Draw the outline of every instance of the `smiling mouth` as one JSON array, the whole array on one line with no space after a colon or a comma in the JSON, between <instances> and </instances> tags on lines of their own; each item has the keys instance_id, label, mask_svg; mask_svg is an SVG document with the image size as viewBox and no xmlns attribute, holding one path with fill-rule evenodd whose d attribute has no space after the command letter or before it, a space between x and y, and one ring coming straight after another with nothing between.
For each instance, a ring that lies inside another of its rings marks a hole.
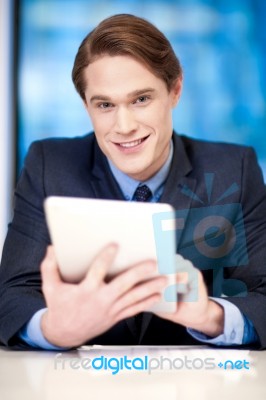
<instances>
[{"instance_id":1,"label":"smiling mouth","mask_svg":"<svg viewBox=\"0 0 266 400\"><path fill-rule=\"evenodd\" d=\"M139 145L145 141L148 137L147 135L146 137L136 140L128 142L120 143L115 143L119 146L123 148L130 148L135 147Z\"/></svg>"}]
</instances>

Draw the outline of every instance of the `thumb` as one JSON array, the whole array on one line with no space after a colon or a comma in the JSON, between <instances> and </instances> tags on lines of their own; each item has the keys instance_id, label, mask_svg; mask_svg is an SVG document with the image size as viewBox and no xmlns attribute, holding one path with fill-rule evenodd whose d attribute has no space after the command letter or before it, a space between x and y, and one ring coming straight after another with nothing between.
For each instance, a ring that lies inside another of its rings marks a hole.
<instances>
[{"instance_id":1,"label":"thumb","mask_svg":"<svg viewBox=\"0 0 266 400\"><path fill-rule=\"evenodd\" d=\"M198 300L198 293L199 287L200 271L196 268L194 266L190 260L184 259L181 255L177 254L176 257L176 268L177 274L176 276L178 291L180 293L179 300L185 302L192 302Z\"/></svg>"}]
</instances>

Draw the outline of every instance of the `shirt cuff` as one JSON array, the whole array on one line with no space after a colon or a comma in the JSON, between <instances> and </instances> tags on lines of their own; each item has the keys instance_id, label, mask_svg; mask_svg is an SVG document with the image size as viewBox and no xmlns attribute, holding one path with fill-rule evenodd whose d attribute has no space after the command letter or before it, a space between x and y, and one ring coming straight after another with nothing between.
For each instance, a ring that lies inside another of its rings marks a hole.
<instances>
[{"instance_id":1,"label":"shirt cuff","mask_svg":"<svg viewBox=\"0 0 266 400\"><path fill-rule=\"evenodd\" d=\"M27 324L25 324L23 328L19 331L18 336L25 342L32 347L39 348L47 350L68 350L68 348L61 347L55 346L48 342L44 337L41 330L41 321L42 315L46 312L47 308L43 308L36 312Z\"/></svg>"},{"instance_id":2,"label":"shirt cuff","mask_svg":"<svg viewBox=\"0 0 266 400\"><path fill-rule=\"evenodd\" d=\"M224 311L224 330L222 334L216 337L212 338L200 332L190 328L187 328L188 333L193 337L199 341L220 346L237 345L243 344L244 326L245 322L242 314L238 308L233 304L225 299L219 298L211 298L211 299L219 304L223 307Z\"/></svg>"}]
</instances>

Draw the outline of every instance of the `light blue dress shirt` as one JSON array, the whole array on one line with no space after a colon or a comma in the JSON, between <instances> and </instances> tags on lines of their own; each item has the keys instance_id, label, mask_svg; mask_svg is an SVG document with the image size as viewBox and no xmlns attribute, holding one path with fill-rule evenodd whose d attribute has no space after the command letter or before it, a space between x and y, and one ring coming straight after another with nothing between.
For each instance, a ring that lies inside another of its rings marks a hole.
<instances>
[{"instance_id":1,"label":"light blue dress shirt","mask_svg":"<svg viewBox=\"0 0 266 400\"><path fill-rule=\"evenodd\" d=\"M259 340L252 323L248 318L244 316L236 306L224 298L211 298L223 307L224 311L224 330L222 334L215 338L211 338L198 331L191 329L187 329L188 333L196 339L202 342L219 346L225 346L246 344L258 342ZM160 170L151 178L144 182L140 182L133 179L115 167L115 165L108 159L109 165L114 177L119 185L126 200L130 201L134 201L134 193L139 185L146 185L150 188L152 195L151 202L158 202L163 192L165 182L169 173L173 156L173 145L171 141L170 153L167 160ZM43 313L47 310L44 308L35 313L28 323L20 330L19 337L28 344L33 347L49 350L64 350L65 348L58 347L51 344L44 338L41 329L41 320Z\"/></svg>"}]
</instances>

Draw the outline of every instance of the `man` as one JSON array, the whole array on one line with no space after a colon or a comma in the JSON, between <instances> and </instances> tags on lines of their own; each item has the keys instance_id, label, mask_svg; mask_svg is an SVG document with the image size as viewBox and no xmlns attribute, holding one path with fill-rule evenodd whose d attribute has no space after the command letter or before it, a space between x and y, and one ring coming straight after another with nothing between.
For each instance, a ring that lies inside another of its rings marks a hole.
<instances>
[{"instance_id":1,"label":"man","mask_svg":"<svg viewBox=\"0 0 266 400\"><path fill-rule=\"evenodd\" d=\"M169 42L161 32L147 21L131 15L116 15L101 22L83 41L78 51L73 68L73 82L82 99L94 126L94 133L81 138L49 140L34 143L30 148L15 194L15 210L4 248L1 269L0 339L5 345L49 349L71 348L86 343L129 345L135 344L158 345L194 344L204 342L219 345L246 345L262 348L266 347L266 245L266 195L262 176L252 149L240 146L202 142L174 134L172 124L172 110L179 101L182 85L182 70ZM109 243L89 266L87 276L78 284L65 283L61 279L44 218L43 200L50 195L129 200L137 200L138 187L148 194L147 201L169 202L186 220L177 251L192 261L177 256L178 271L176 281L186 286L187 294L179 295L176 313L155 315L144 311L159 300L161 291L167 284L166 276L154 277L155 262L146 260L129 268L108 282L105 277L120 248L114 243ZM206 224L210 219L222 228L218 237L210 233ZM197 215L204 216L193 233L194 248L188 241ZM220 298L222 283L235 282L227 292L228 298ZM227 240L227 249L213 243L223 237L228 238L229 229L235 234ZM203 207L204 200L212 201L219 201L219 206ZM217 259L226 267L223 278ZM238 287L237 296L231 294ZM190 295L196 292L196 298Z\"/></svg>"}]
</instances>

